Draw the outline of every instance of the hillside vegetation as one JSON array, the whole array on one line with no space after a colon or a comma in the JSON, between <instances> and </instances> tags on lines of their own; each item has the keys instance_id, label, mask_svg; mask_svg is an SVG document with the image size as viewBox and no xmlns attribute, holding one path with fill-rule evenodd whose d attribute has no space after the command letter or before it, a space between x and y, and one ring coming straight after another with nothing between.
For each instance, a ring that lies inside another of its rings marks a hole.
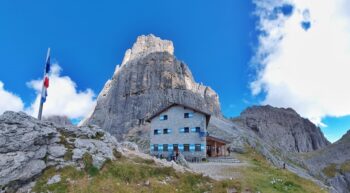
<instances>
[{"instance_id":1,"label":"hillside vegetation","mask_svg":"<svg viewBox=\"0 0 350 193\"><path fill-rule=\"evenodd\" d=\"M243 178L238 179L217 181L209 178L202 175L188 172L178 172L170 167L162 167L158 165L152 160L144 159L137 157L129 157L119 156L118 160L112 161L108 160L99 171L92 164L92 159L88 154L84 155L84 162L85 168L80 171L73 167L67 167L60 169L50 168L44 171L43 175L39 178L33 190L36 192L52 192L61 193L65 192L92 193L97 193L104 192L108 193L149 192L169 193L176 192L183 193L196 192L200 193L205 192L226 193L228 189L235 189L240 192L261 192L276 193L280 192L291 193L298 193L303 192L318 193L325 192L312 182L299 177L287 171L272 167L264 158L252 150L240 157L251 164L248 166L236 169L231 172L239 172ZM58 174L61 176L61 181L54 184L48 185L47 182L50 178Z\"/></svg>"}]
</instances>

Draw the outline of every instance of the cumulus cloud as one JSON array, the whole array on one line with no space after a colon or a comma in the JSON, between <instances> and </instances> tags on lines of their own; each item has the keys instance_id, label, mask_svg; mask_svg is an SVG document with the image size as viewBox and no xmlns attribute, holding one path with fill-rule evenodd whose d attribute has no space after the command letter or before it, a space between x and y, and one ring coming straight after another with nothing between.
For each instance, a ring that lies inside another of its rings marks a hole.
<instances>
[{"instance_id":1,"label":"cumulus cloud","mask_svg":"<svg viewBox=\"0 0 350 193\"><path fill-rule=\"evenodd\" d=\"M301 115L310 119L317 124L322 125L322 118L326 116L332 116L337 117L350 115L350 14L347 9L349 8L350 4L348 0L273 0L269 1L261 0L255 0L256 9L256 13L259 18L257 29L261 32L259 36L259 44L253 62L257 72L256 78L251 84L251 90L254 95L264 93L265 97L262 103L282 107L291 107L298 111ZM286 7L292 7L291 13L287 11Z\"/></svg>"},{"instance_id":2,"label":"cumulus cloud","mask_svg":"<svg viewBox=\"0 0 350 193\"><path fill-rule=\"evenodd\" d=\"M71 80L71 78L67 76L60 76L61 69L58 64L54 64L51 68L51 72L49 76L50 84L48 90L48 96L44 106L43 112L43 116L58 115L66 116L72 119L80 119L85 117L92 111L96 104L94 92L90 89L83 91L77 90L77 86L75 82ZM27 113L37 117L40 101L42 85L42 79L39 80L33 80L27 83L30 88L34 89L37 94L37 96L35 100L26 110Z\"/></svg>"},{"instance_id":3,"label":"cumulus cloud","mask_svg":"<svg viewBox=\"0 0 350 193\"><path fill-rule=\"evenodd\" d=\"M1 114L5 111L9 111L7 110L14 111L22 111L24 107L24 104L20 97L4 89L4 83L0 81L0 114Z\"/></svg>"}]
</instances>

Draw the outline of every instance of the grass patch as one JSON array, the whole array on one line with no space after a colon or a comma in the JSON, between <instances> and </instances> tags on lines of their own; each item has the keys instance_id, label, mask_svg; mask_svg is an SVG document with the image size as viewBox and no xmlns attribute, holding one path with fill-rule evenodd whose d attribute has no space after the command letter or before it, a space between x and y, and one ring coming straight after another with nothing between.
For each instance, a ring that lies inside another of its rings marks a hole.
<instances>
[{"instance_id":1,"label":"grass patch","mask_svg":"<svg viewBox=\"0 0 350 193\"><path fill-rule=\"evenodd\" d=\"M331 178L335 177L337 171L337 167L336 169L337 165L335 164L331 164L327 166L321 171L328 177L332 177Z\"/></svg>"},{"instance_id":2,"label":"grass patch","mask_svg":"<svg viewBox=\"0 0 350 193\"><path fill-rule=\"evenodd\" d=\"M289 171L272 167L261 155L251 149L245 154L241 154L241 158L250 164L249 165L236 168L231 172L239 173L240 177L235 180L228 180L216 181L202 175L186 172L185 173L177 172L172 167L161 167L155 164L153 160L144 159L137 157L128 158L121 156L115 161L107 160L100 170L92 166L92 156L86 153L83 157L85 168L79 171L72 167L66 167L57 171L53 168L48 168L39 179L33 190L36 192L55 192L103 193L182 193L200 193L204 192L219 193L226 193L228 189L234 188L239 192L247 190L251 192L286 193L320 193L325 192L312 182L299 177ZM47 186L47 180L56 174L61 174L61 182Z\"/></svg>"},{"instance_id":3,"label":"grass patch","mask_svg":"<svg viewBox=\"0 0 350 193\"><path fill-rule=\"evenodd\" d=\"M46 169L37 181L32 191L35 192L47 192L64 193L68 192L69 188L70 185L69 180L76 180L81 178L85 175L82 171L78 171L78 170L71 166L68 166L62 169L58 170L57 170L53 167ZM57 183L49 185L47 185L47 181L56 174L59 174L61 177L61 181Z\"/></svg>"},{"instance_id":4,"label":"grass patch","mask_svg":"<svg viewBox=\"0 0 350 193\"><path fill-rule=\"evenodd\" d=\"M55 168L51 168L45 171L38 181L33 190L36 192L47 192L49 191L55 193L67 192L94 193L131 193L161 193L165 192L170 193L200 193L205 192L226 193L228 188L235 188L240 191L240 184L231 180L221 181L215 181L207 177L200 175L187 172L183 173L177 172L171 167L162 167L158 166L152 161L139 158L135 158L129 159L123 158L116 161L107 161L101 169L101 170L93 175L88 167L81 171L79 171L72 167L67 167L57 170ZM47 180L56 174L60 174L62 180L58 183L50 185L47 185ZM90 155L84 154L84 163L87 167L93 162Z\"/></svg>"},{"instance_id":5,"label":"grass patch","mask_svg":"<svg viewBox=\"0 0 350 193\"><path fill-rule=\"evenodd\" d=\"M340 169L343 174L344 173L350 172L350 160L345 162L340 166Z\"/></svg>"},{"instance_id":6,"label":"grass patch","mask_svg":"<svg viewBox=\"0 0 350 193\"><path fill-rule=\"evenodd\" d=\"M350 172L350 160L349 160L345 162L340 165L334 164L335 163L330 164L324 168L323 168L322 172L328 177L331 178L335 177L337 173L346 173Z\"/></svg>"},{"instance_id":7,"label":"grass patch","mask_svg":"<svg viewBox=\"0 0 350 193\"><path fill-rule=\"evenodd\" d=\"M65 161L69 161L72 160L74 145L71 143L75 143L71 139L67 140L68 135L66 134L68 133L60 132L61 134L60 139L60 143L64 145L64 146L67 150L63 157Z\"/></svg>"},{"instance_id":8,"label":"grass patch","mask_svg":"<svg viewBox=\"0 0 350 193\"><path fill-rule=\"evenodd\" d=\"M250 148L246 148L248 149L247 153L240 156L240 159L244 160L250 164L234 170L238 173L243 177L237 180L240 183L243 190L247 189L253 192L258 192L281 193L279 192L288 193L298 193L302 192L309 193L317 193L326 192L313 182L300 177L295 174L283 169L278 168L274 167L262 156Z\"/></svg>"},{"instance_id":9,"label":"grass patch","mask_svg":"<svg viewBox=\"0 0 350 193\"><path fill-rule=\"evenodd\" d=\"M65 153L63 158L64 158L65 161L69 161L73 159L72 158L73 154L72 149L67 149L66 153Z\"/></svg>"},{"instance_id":10,"label":"grass patch","mask_svg":"<svg viewBox=\"0 0 350 193\"><path fill-rule=\"evenodd\" d=\"M93 167L93 160L91 155L87 153L84 153L83 157L82 157L85 168L84 166L85 173L86 172L91 176L96 176L99 172L98 167L97 169L94 165Z\"/></svg>"},{"instance_id":11,"label":"grass patch","mask_svg":"<svg viewBox=\"0 0 350 193\"><path fill-rule=\"evenodd\" d=\"M131 159L136 163L140 163L143 164L141 163L149 165L155 164L155 161L151 159L144 159L139 157L135 157Z\"/></svg>"}]
</instances>

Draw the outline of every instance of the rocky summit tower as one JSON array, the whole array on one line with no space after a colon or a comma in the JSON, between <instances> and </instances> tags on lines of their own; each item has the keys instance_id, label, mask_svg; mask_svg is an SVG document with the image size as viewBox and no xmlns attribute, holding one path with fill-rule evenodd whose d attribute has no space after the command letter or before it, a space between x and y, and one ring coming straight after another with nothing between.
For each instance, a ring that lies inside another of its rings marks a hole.
<instances>
[{"instance_id":1,"label":"rocky summit tower","mask_svg":"<svg viewBox=\"0 0 350 193\"><path fill-rule=\"evenodd\" d=\"M85 120L83 124L94 124L111 133L119 139L125 139L125 137L137 131L139 136L146 132L148 126L143 124L146 117L151 115L160 109L172 103L182 104L198 108L215 116L221 116L220 106L217 94L209 87L195 82L191 72L186 64L176 59L174 55L174 47L172 42L167 40L163 40L153 35L143 35L138 37L132 48L127 50L121 65L117 66L112 78L107 81L97 100L97 104L91 116Z\"/></svg>"}]
</instances>

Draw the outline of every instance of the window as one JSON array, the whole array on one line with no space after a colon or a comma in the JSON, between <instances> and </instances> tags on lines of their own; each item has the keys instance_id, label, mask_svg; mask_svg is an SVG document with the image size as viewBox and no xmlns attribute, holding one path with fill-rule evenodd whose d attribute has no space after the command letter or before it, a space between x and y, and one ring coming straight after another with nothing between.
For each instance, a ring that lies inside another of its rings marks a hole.
<instances>
[{"instance_id":1,"label":"window","mask_svg":"<svg viewBox=\"0 0 350 193\"><path fill-rule=\"evenodd\" d=\"M184 133L189 133L189 127L184 127Z\"/></svg>"},{"instance_id":2,"label":"window","mask_svg":"<svg viewBox=\"0 0 350 193\"><path fill-rule=\"evenodd\" d=\"M191 128L191 132L194 133L200 133L200 127L193 127L195 128Z\"/></svg>"},{"instance_id":3,"label":"window","mask_svg":"<svg viewBox=\"0 0 350 193\"><path fill-rule=\"evenodd\" d=\"M158 151L158 144L154 144L153 149L154 151Z\"/></svg>"},{"instance_id":4,"label":"window","mask_svg":"<svg viewBox=\"0 0 350 193\"><path fill-rule=\"evenodd\" d=\"M188 152L190 148L189 149L189 144L184 144L183 147L184 147L184 151L187 152Z\"/></svg>"},{"instance_id":5,"label":"window","mask_svg":"<svg viewBox=\"0 0 350 193\"><path fill-rule=\"evenodd\" d=\"M161 134L161 130L159 129L155 129L154 131L154 135L158 135Z\"/></svg>"},{"instance_id":6,"label":"window","mask_svg":"<svg viewBox=\"0 0 350 193\"><path fill-rule=\"evenodd\" d=\"M161 115L160 118L161 121L166 120L168 119L168 115Z\"/></svg>"},{"instance_id":7,"label":"window","mask_svg":"<svg viewBox=\"0 0 350 193\"><path fill-rule=\"evenodd\" d=\"M184 118L192 118L193 117L193 113L184 113Z\"/></svg>"},{"instance_id":8,"label":"window","mask_svg":"<svg viewBox=\"0 0 350 193\"><path fill-rule=\"evenodd\" d=\"M201 144L195 144L195 151L201 151Z\"/></svg>"},{"instance_id":9,"label":"window","mask_svg":"<svg viewBox=\"0 0 350 193\"><path fill-rule=\"evenodd\" d=\"M168 151L173 151L174 150L173 147L174 147L173 144L168 144Z\"/></svg>"},{"instance_id":10,"label":"window","mask_svg":"<svg viewBox=\"0 0 350 193\"><path fill-rule=\"evenodd\" d=\"M189 113L184 113L184 118L189 118Z\"/></svg>"},{"instance_id":11,"label":"window","mask_svg":"<svg viewBox=\"0 0 350 193\"><path fill-rule=\"evenodd\" d=\"M163 144L163 151L168 151L168 144Z\"/></svg>"},{"instance_id":12,"label":"window","mask_svg":"<svg viewBox=\"0 0 350 193\"><path fill-rule=\"evenodd\" d=\"M166 128L164 129L163 130L163 134L167 134L171 133L171 129Z\"/></svg>"}]
</instances>

